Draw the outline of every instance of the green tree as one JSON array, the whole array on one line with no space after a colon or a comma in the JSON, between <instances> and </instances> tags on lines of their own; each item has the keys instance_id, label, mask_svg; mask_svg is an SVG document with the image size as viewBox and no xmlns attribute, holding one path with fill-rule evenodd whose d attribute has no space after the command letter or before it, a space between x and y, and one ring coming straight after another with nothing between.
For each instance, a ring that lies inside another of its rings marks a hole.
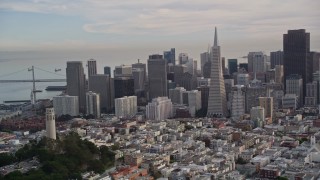
<instances>
[{"instance_id":1,"label":"green tree","mask_svg":"<svg viewBox=\"0 0 320 180\"><path fill-rule=\"evenodd\" d=\"M0 153L0 167L3 166L5 166L13 163L17 161L17 160L14 155L7 153Z\"/></svg>"}]
</instances>

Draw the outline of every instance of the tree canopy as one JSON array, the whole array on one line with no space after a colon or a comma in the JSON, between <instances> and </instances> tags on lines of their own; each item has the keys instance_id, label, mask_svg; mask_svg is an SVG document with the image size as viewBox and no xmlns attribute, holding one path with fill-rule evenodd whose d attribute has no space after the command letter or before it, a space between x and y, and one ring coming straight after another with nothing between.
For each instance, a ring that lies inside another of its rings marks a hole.
<instances>
[{"instance_id":1,"label":"tree canopy","mask_svg":"<svg viewBox=\"0 0 320 180\"><path fill-rule=\"evenodd\" d=\"M97 147L92 142L85 140L81 140L77 133L71 133L66 136L61 138L61 140L54 140L44 137L39 142L33 141L26 145L15 153L15 155L7 155L0 156L0 162L8 164L17 161L21 161L35 157L38 158L42 166L38 169L30 171L24 174L18 171L12 172L0 178L8 180L12 179L16 180L25 179L81 179L81 172L92 171L98 173L102 173L104 170L113 166L115 161L114 156L115 154L106 146Z\"/></svg>"}]
</instances>

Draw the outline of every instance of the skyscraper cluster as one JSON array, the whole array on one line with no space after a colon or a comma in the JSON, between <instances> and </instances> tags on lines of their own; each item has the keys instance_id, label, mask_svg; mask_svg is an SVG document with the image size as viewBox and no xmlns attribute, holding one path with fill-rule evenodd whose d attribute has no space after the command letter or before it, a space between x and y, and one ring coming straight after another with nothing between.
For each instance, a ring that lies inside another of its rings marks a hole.
<instances>
[{"instance_id":1,"label":"skyscraper cluster","mask_svg":"<svg viewBox=\"0 0 320 180\"><path fill-rule=\"evenodd\" d=\"M145 106L147 118L158 120L172 117L176 114L175 110L179 109L179 114L185 110L191 112L190 116L200 115L210 117L230 117L235 121L240 121L243 114L251 114L257 126L272 123L275 111L282 108L296 109L305 105L310 106L316 106L319 102L319 73L319 67L320 55L316 52L310 52L310 34L303 29L289 31L283 35L283 50L272 51L269 55L262 51L253 51L241 58L247 58L247 63L240 59L221 57L221 51L218 41L218 33L215 27L213 44L208 47L207 51L200 54L200 65L198 70L198 61L184 52L177 54L175 47L160 54L151 54L146 60L146 64L139 61L131 65L119 65L115 67L113 72L107 65L103 70L104 74L97 74L97 63L93 58L87 61L88 73L88 80L85 76L82 61L71 61L67 63L67 96L54 97L54 104L58 116L65 114L76 115L80 113L93 114L97 117L102 113L115 113L119 117L132 116L136 114L138 106ZM75 104L73 109L68 104Z\"/></svg>"}]
</instances>

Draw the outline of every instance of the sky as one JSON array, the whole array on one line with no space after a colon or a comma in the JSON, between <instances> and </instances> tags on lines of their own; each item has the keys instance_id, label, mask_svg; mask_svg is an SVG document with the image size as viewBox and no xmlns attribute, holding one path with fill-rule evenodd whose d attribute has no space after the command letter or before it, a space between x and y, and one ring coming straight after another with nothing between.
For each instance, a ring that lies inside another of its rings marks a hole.
<instances>
[{"instance_id":1,"label":"sky","mask_svg":"<svg viewBox=\"0 0 320 180\"><path fill-rule=\"evenodd\" d=\"M228 58L236 58L246 55L251 51L263 51L267 53L282 49L282 36L290 29L305 29L311 33L311 50L320 51L320 10L320 1L316 0L201 0L163 0L159 1L147 0L0 0L0 51L52 51L93 52L97 51L110 53L114 52L113 58L122 53L121 58L134 58L147 58L146 55L152 53L160 53L173 47L176 48L176 53L187 52L191 58L199 59L200 53L205 52L213 42L214 27L218 27L218 37L222 55Z\"/></svg>"}]
</instances>

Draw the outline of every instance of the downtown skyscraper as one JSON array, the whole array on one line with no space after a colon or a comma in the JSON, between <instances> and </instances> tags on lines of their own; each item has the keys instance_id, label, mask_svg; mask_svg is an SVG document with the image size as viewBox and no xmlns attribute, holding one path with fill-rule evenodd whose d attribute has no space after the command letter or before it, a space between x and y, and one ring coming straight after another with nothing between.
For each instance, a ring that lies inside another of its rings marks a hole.
<instances>
[{"instance_id":1,"label":"downtown skyscraper","mask_svg":"<svg viewBox=\"0 0 320 180\"><path fill-rule=\"evenodd\" d=\"M163 59L163 57L164 56L155 54L156 55L150 55L148 60L149 86L149 100L159 97L167 96L167 63L165 59Z\"/></svg>"},{"instance_id":2,"label":"downtown skyscraper","mask_svg":"<svg viewBox=\"0 0 320 180\"><path fill-rule=\"evenodd\" d=\"M288 33L283 35L283 53L284 73L284 77L285 79L292 74L297 74L302 76L303 82L303 98L306 94L306 84L312 81L312 61L310 57L310 33L307 33L305 29L300 29L298 30L288 30Z\"/></svg>"},{"instance_id":3,"label":"downtown skyscraper","mask_svg":"<svg viewBox=\"0 0 320 180\"><path fill-rule=\"evenodd\" d=\"M214 43L211 49L210 55L211 65L211 70L210 79L211 79L209 91L208 109L207 114L208 117L219 116L226 116L227 114L227 107L226 96L224 80L223 75L221 62L220 47L218 44L217 30L215 27Z\"/></svg>"},{"instance_id":4,"label":"downtown skyscraper","mask_svg":"<svg viewBox=\"0 0 320 180\"><path fill-rule=\"evenodd\" d=\"M85 80L86 82L85 77L83 66L81 61L68 61L67 64L66 72L67 84L67 94L71 96L78 96L79 102L79 110L81 113L85 113L86 104L85 93L86 91Z\"/></svg>"}]
</instances>

